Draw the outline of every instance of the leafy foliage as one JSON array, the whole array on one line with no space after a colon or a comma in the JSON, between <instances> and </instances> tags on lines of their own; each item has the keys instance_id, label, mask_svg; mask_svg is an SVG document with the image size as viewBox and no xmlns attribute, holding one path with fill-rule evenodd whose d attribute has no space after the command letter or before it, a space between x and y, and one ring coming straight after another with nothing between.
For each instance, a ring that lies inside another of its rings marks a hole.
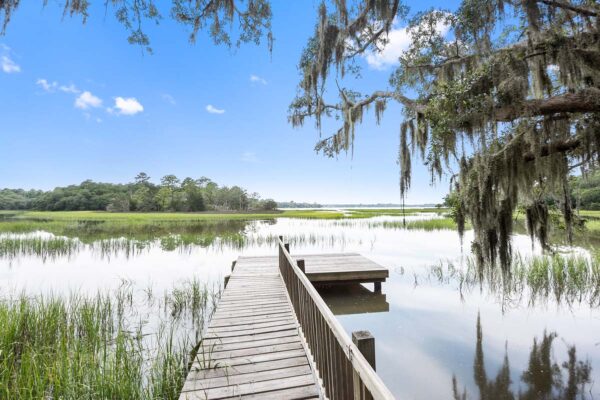
<instances>
[{"instance_id":1,"label":"leafy foliage","mask_svg":"<svg viewBox=\"0 0 600 400\"><path fill-rule=\"evenodd\" d=\"M159 24L165 14L191 30L189 38L191 43L195 43L199 32L204 31L208 33L215 44L222 44L230 46L234 43L238 46L243 43L254 43L258 44L263 36L267 37L269 48L272 48L271 18L272 14L269 0L251 0L245 1L223 0L200 0L196 1L182 0L172 0L169 8L164 6L170 2L159 2L152 0L137 0L133 1L119 0L105 0L106 14L109 10L114 13L114 17L129 33L127 40L132 44L141 46L151 53L150 39L144 28L145 23ZM63 16L80 17L84 24L90 16L91 1L86 0L63 0L56 2L63 10ZM20 5L20 0L6 0L0 2L0 15L3 19L1 32L4 33L13 15ZM48 2L44 0L42 5L46 6ZM232 32L237 33L236 37L232 37Z\"/></svg>"},{"instance_id":2,"label":"leafy foliage","mask_svg":"<svg viewBox=\"0 0 600 400\"><path fill-rule=\"evenodd\" d=\"M341 127L332 135L318 142L315 148L329 156L353 149L356 125L361 122L366 111L374 104L376 121L380 121L391 101L403 104L404 113L400 127L400 148L398 154L402 197L410 188L413 158L418 155L430 171L434 182L448 172L459 200L456 207L459 227L464 226L464 219L469 218L476 233L472 248L480 264L500 262L507 267L511 252L512 215L518 204L527 204L530 232L545 245L548 219L545 201L551 197L561 208L570 240L573 216L568 177L572 169L578 167L588 170L597 166L600 146L600 5L592 0L463 0L457 11L430 10L406 19L407 11L398 0L379 0L367 2L335 2L331 13L323 4L315 34L308 42L299 65L301 76L297 97L291 102L289 120L294 126L303 125L305 118L314 118L317 129L321 129L323 116L341 120ZM360 76L358 56L381 51L387 43L387 35L396 18L406 20L412 44L401 55L386 89L362 94L336 81L337 90L327 83L335 65L339 79L349 70L355 78ZM328 89L337 91L337 101L327 101Z\"/></svg>"},{"instance_id":3,"label":"leafy foliage","mask_svg":"<svg viewBox=\"0 0 600 400\"><path fill-rule=\"evenodd\" d=\"M0 189L0 209L11 210L29 209L47 211L104 210L115 212L140 211L178 211L191 212L204 211L208 209L224 211L233 210L273 210L278 205L271 199L262 200L257 193L248 194L246 190L238 186L228 187L219 185L205 177L196 180L188 177L181 181L174 175L167 175L161 179L161 185L152 184L148 175L142 172L136 176L135 182L126 184L99 183L87 180L78 185L59 187L47 192L33 190L28 192L21 189Z\"/></svg>"}]
</instances>

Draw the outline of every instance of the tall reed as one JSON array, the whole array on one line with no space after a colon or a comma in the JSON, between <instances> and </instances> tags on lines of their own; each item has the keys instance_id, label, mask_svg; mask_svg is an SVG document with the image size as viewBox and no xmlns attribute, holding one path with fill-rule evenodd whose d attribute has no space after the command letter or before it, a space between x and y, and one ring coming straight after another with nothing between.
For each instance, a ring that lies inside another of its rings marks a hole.
<instances>
[{"instance_id":1,"label":"tall reed","mask_svg":"<svg viewBox=\"0 0 600 400\"><path fill-rule=\"evenodd\" d=\"M192 280L168 292L161 298L155 298L152 291L147 290L144 297L137 295L133 286L125 284L116 291L99 293L93 296L76 293L65 296L47 294L30 297L24 294L7 296L0 301L0 399L177 399L187 372L191 351L201 337L204 321L208 320L219 293L196 280Z\"/></svg>"}]
</instances>

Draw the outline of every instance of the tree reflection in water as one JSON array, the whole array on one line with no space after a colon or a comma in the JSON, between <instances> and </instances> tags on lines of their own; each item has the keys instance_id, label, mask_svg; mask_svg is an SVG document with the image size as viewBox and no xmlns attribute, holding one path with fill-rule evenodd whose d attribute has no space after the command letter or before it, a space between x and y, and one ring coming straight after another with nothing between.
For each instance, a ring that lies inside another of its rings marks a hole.
<instances>
[{"instance_id":1,"label":"tree reflection in water","mask_svg":"<svg viewBox=\"0 0 600 400\"><path fill-rule=\"evenodd\" d=\"M578 398L585 399L585 387L591 380L591 365L588 360L584 361L577 360L576 346L568 346L568 360L562 364L562 368L552 358L552 345L558 334L544 332L541 342L535 337L530 353L528 367L521 375L521 380L525 386L525 390L516 393L511 390L510 366L507 351L505 354L502 366L494 379L489 379L485 366L483 346L483 336L480 315L477 317L477 340L474 363L474 380L479 392L479 399L484 400L498 399L503 400L512 400L516 399L525 400L552 400L557 399L574 400ZM461 391L458 386L457 376L453 376L452 384L453 400L466 400L468 395L466 388ZM562 374L566 374L566 386Z\"/></svg>"}]
</instances>

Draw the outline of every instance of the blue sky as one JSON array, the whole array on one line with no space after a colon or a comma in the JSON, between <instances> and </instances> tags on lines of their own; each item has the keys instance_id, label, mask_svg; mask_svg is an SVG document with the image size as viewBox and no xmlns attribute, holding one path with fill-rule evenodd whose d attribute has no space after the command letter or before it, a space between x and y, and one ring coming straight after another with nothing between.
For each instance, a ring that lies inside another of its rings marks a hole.
<instances>
[{"instance_id":1,"label":"blue sky","mask_svg":"<svg viewBox=\"0 0 600 400\"><path fill-rule=\"evenodd\" d=\"M287 108L294 95L299 76L296 67L300 53L314 26L318 2L273 0L274 49L271 55L265 46L245 45L238 49L215 46L202 34L195 45L189 44L187 29L166 18L157 27L148 25L154 54L150 55L127 43L127 33L100 4L93 6L91 16L84 26L78 18L62 17L62 10L52 2L44 8L41 1L22 2L0 42L0 187L15 187L48 189L89 179L110 182L129 182L139 171L146 171L156 182L161 176L172 173L182 178L206 176L223 185L239 185L274 199L331 203L352 203L399 202L397 155L400 107L389 107L382 125L376 126L370 114L358 128L354 154L330 160L312 150L319 134L310 120L299 130L287 123ZM402 30L398 25L393 44L384 55L364 59L364 77L357 87L364 91L385 88L397 52L404 44ZM406 201L410 204L440 201L448 187L446 181L431 187L428 172L415 163L412 188ZM412 1L412 12L439 5L439 1ZM333 122L325 125L328 135L336 126ZM443 7L456 7L456 1L445 1Z\"/></svg>"}]
</instances>

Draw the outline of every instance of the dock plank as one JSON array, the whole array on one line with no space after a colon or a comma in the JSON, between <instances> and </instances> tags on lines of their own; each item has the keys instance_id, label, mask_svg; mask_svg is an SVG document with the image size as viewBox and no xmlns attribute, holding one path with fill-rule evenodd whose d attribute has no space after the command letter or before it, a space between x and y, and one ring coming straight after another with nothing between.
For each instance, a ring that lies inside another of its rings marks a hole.
<instances>
[{"instance_id":1,"label":"dock plank","mask_svg":"<svg viewBox=\"0 0 600 400\"><path fill-rule=\"evenodd\" d=\"M211 399L304 399L319 398L322 389L309 361L304 340L299 334L299 326L278 267L278 258L269 256L238 257L228 282L206 332L180 394L180 400ZM389 275L389 270L356 253L337 253L314 255L298 255L293 258L305 260L306 275L311 282L327 283L354 282L383 282Z\"/></svg>"},{"instance_id":2,"label":"dock plank","mask_svg":"<svg viewBox=\"0 0 600 400\"><path fill-rule=\"evenodd\" d=\"M320 391L319 381L310 366L305 346L299 334L298 323L277 265L277 260L271 257L249 260L240 256L226 286L180 394L180 400L242 398L304 399L309 398L318 398Z\"/></svg>"}]
</instances>

